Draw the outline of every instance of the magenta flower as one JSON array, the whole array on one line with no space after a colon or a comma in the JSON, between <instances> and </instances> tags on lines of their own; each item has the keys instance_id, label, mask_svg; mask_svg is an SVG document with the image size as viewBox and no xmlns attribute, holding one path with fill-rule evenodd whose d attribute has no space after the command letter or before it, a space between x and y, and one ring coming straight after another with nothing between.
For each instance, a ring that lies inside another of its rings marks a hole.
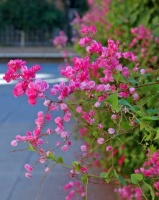
<instances>
[{"instance_id":1,"label":"magenta flower","mask_svg":"<svg viewBox=\"0 0 159 200\"><path fill-rule=\"evenodd\" d=\"M67 150L68 152L68 147L69 146L65 145L61 147L62 151L66 152Z\"/></svg>"},{"instance_id":2,"label":"magenta flower","mask_svg":"<svg viewBox=\"0 0 159 200\"><path fill-rule=\"evenodd\" d=\"M32 172L33 171L33 167L30 165L29 164L25 164L24 166L25 168L28 172Z\"/></svg>"},{"instance_id":3,"label":"magenta flower","mask_svg":"<svg viewBox=\"0 0 159 200\"><path fill-rule=\"evenodd\" d=\"M106 149L106 151L111 151L112 150L112 146L107 146Z\"/></svg>"}]
</instances>

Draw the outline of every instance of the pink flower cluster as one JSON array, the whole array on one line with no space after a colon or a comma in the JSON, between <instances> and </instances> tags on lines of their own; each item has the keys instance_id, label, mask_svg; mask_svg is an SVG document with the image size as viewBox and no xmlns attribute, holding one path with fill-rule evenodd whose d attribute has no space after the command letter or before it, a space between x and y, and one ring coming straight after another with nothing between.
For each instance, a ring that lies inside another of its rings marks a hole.
<instances>
[{"instance_id":1,"label":"pink flower cluster","mask_svg":"<svg viewBox=\"0 0 159 200\"><path fill-rule=\"evenodd\" d=\"M26 171L25 175L27 178L32 178L31 172L33 171L33 167L31 165L27 164L25 164L24 168L25 168L27 172Z\"/></svg>"},{"instance_id":2,"label":"pink flower cluster","mask_svg":"<svg viewBox=\"0 0 159 200\"><path fill-rule=\"evenodd\" d=\"M72 200L74 196L76 196L84 198L86 194L84 188L81 184L82 183L75 181L77 182L71 182L67 183L64 187L64 191L70 190L69 194L65 197L65 200Z\"/></svg>"},{"instance_id":3,"label":"pink flower cluster","mask_svg":"<svg viewBox=\"0 0 159 200\"><path fill-rule=\"evenodd\" d=\"M102 25L104 29L107 28L109 29L110 25L105 18L106 14L109 10L109 5L111 1L112 0L104 0L100 1L100 4L94 0L87 0L89 7L89 11L84 14L82 18L76 13L76 17L75 18L72 22L72 25L75 25L73 24L80 26L80 30L81 28L82 30L83 26L87 25L91 26L93 24L98 23L102 24Z\"/></svg>"},{"instance_id":4,"label":"pink flower cluster","mask_svg":"<svg viewBox=\"0 0 159 200\"><path fill-rule=\"evenodd\" d=\"M154 152L150 157L149 153L148 156L147 154L148 160L144 162L143 166L140 168L135 170L135 173L141 173L145 176L144 177L156 178L155 177L157 178L159 175L159 152ZM159 180L158 178L154 184L154 188L157 190L156 195L157 196L159 196Z\"/></svg>"},{"instance_id":5,"label":"pink flower cluster","mask_svg":"<svg viewBox=\"0 0 159 200\"><path fill-rule=\"evenodd\" d=\"M35 65L28 69L27 65L26 67L26 62L21 60L11 60L8 64L8 70L4 76L3 79L9 82L12 80L16 80L20 78L23 79L16 84L13 90L13 93L15 97L21 96L25 94L27 95L29 104L33 105L37 103L36 102L37 98L44 98L44 92L49 89L49 86L47 82L40 80L42 79L37 79L34 81L36 74L37 71L41 70L41 68L39 65Z\"/></svg>"},{"instance_id":6,"label":"pink flower cluster","mask_svg":"<svg viewBox=\"0 0 159 200\"><path fill-rule=\"evenodd\" d=\"M142 192L140 188L134 188L130 186L125 186L122 188L115 189L115 193L116 192L120 195L121 199L122 200L142 200Z\"/></svg>"},{"instance_id":7,"label":"pink flower cluster","mask_svg":"<svg viewBox=\"0 0 159 200\"><path fill-rule=\"evenodd\" d=\"M147 57L149 62L152 64L152 63L156 63L158 59L158 56L156 55L152 55L149 51L149 50L151 47L152 41L154 45L158 43L157 42L159 39L159 38L155 38L151 30L147 29L142 25L138 26L140 27L136 27L131 29L131 33L132 33L134 37L130 43L129 46L130 48L134 47L138 47L136 48L135 49L135 53L137 53L142 57L140 58L145 58Z\"/></svg>"},{"instance_id":8,"label":"pink flower cluster","mask_svg":"<svg viewBox=\"0 0 159 200\"><path fill-rule=\"evenodd\" d=\"M82 32L88 39L83 39L83 46L88 54L85 58L73 57L73 66L66 66L66 69L61 70L61 74L67 78L68 78L68 83L63 82L54 85L50 90L50 96L56 96L59 101L53 101L44 94L49 88L48 83L39 79L34 79L36 76L36 72L41 69L39 65L35 65L28 69L25 62L21 60L10 61L8 64L8 70L4 77L5 81L9 81L21 78L14 88L13 93L15 97L25 94L27 95L29 104L32 105L36 104L38 98L45 98L44 104L47 108L47 112L45 114L41 111L38 112L37 117L35 121L36 127L32 132L28 131L24 136L17 135L15 139L11 143L12 146L17 146L19 142L29 142L37 151L42 152L44 157L46 156L46 151L40 147L44 142L42 137L55 133L61 136L64 142L56 141L56 145L64 152L68 151L71 144L69 140L70 133L65 130L64 124L70 121L72 116L69 104L64 102L70 95L79 92L85 94L86 101L92 100L93 104L90 110L85 110L82 103L80 106L78 103L74 105L77 113L86 124L91 125L96 124L96 114L97 110L109 96L115 92L118 93L119 98L126 98L132 96L137 101L138 95L135 89L127 83L117 82L115 78L115 74L119 74L127 79L130 75L129 69L120 62L121 58L132 62L136 65L137 58L132 52L119 52L119 42L116 42L109 38L107 47L105 47L99 42L93 39L92 40L92 35L96 33L97 29L93 26L90 27L84 26ZM53 121L56 126L55 130L50 129L44 130L43 126L48 121ZM56 111L61 108L63 115L52 119L52 112ZM106 139L102 136L97 137L97 144L102 145ZM97 124L97 128L104 135L104 127L102 124ZM115 134L115 129L110 127L108 130L108 134ZM94 53L97 57L95 61L91 61L91 56ZM105 151L112 151L112 146L106 146ZM86 172L87 170L85 167L81 166L81 171ZM84 145L80 150L86 151ZM88 153L84 152L84 155Z\"/></svg>"},{"instance_id":9,"label":"pink flower cluster","mask_svg":"<svg viewBox=\"0 0 159 200\"><path fill-rule=\"evenodd\" d=\"M135 173L144 173L142 174L146 177L151 177L158 176L159 174L159 152L156 152L151 155L152 156L147 155L148 157L148 161L144 161L146 162L142 165L144 166L140 168L135 170Z\"/></svg>"},{"instance_id":10,"label":"pink flower cluster","mask_svg":"<svg viewBox=\"0 0 159 200\"><path fill-rule=\"evenodd\" d=\"M65 31L60 31L59 34L59 36L56 36L53 40L53 45L57 47L67 46L66 45L68 39L65 33L63 32Z\"/></svg>"},{"instance_id":11,"label":"pink flower cluster","mask_svg":"<svg viewBox=\"0 0 159 200\"><path fill-rule=\"evenodd\" d=\"M52 152L52 161L59 162L54 158L54 149L59 148L66 153L71 145L70 138L71 134L65 128L65 123L70 122L73 113L79 117L87 127L95 126L98 132L95 141L96 145L103 146L106 142L105 136L109 138L114 137L117 131L113 127L106 130L103 124L97 120L98 109L103 106L104 107L109 106L112 120L116 120L118 118L118 114L114 114L110 104L107 105L106 101L114 92L119 98L132 98L132 100L136 100L139 98L136 90L129 81L126 82L130 76L130 71L126 65L121 61L125 60L130 62L138 69L137 57L131 52L120 52L120 44L111 39L108 39L106 47L92 37L97 31L94 26L90 27L84 26L81 32L86 36L79 42L82 47L84 47L87 55L83 58L77 57L73 58L73 62L72 66L68 65L66 68L61 70L61 74L68 79L68 83L62 82L58 84L54 84L50 89L48 83L39 79L35 79L37 70L40 70L40 66L36 65L28 69L25 62L20 60L10 61L8 64L8 70L4 77L7 82L21 78L14 88L13 93L15 97L16 97L26 94L30 105L35 105L38 98L44 99L44 105L47 109L46 113L39 111L35 123L36 127L32 132L28 130L25 136L17 135L15 139L11 143L12 146L17 146L19 142L27 142L40 156L39 162L44 163L46 159L51 159L48 152ZM82 160L91 154L89 151L89 146L85 143L80 148L83 156L81 160L77 161L78 165L78 171L74 165L71 169L77 173L88 173L89 166L86 162ZM69 188L75 187L77 189L72 189L66 199L67 200L71 199L77 193L84 197L85 194L81 186L77 183L70 182L65 188L66 191ZM43 144L45 140L43 138L55 134L56 134L61 138L54 142L57 144L53 150L46 150ZM26 177L31 178L32 167L26 163L25 168L27 170ZM113 147L108 144L103 148L108 153L114 153ZM49 127L46 129L45 125L47 121L53 122L56 126L54 130ZM75 101L68 101L68 98L73 98L72 94L77 94L81 95L82 99L75 98ZM50 90L50 96L57 97L56 100L51 100L51 98L46 95L46 90ZM54 112L58 110L60 108L61 116L52 117ZM126 156L122 156L118 165L122 165ZM46 173L50 172L51 168L44 169ZM123 77L120 81L117 80L116 76ZM138 195L139 191L134 191ZM94 55L95 59L90 58ZM97 133L92 132L92 135Z\"/></svg>"}]
</instances>

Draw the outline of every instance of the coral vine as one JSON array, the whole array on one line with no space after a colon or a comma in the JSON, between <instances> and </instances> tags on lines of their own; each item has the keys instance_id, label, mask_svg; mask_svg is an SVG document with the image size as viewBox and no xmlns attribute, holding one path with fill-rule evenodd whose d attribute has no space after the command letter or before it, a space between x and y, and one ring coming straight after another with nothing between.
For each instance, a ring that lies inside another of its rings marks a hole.
<instances>
[{"instance_id":1,"label":"coral vine","mask_svg":"<svg viewBox=\"0 0 159 200\"><path fill-rule=\"evenodd\" d=\"M103 172L98 176L92 175L89 168L93 165L94 159L91 164L90 157L98 160L99 154L95 151L100 148L108 155L108 162L113 163L113 158L117 155L119 151L123 151L127 144L120 145L117 149L112 145L115 140L120 140L120 136L128 133L135 128L140 126L141 115L136 103L140 98L140 93L136 90L140 87L136 87L136 79L133 86L132 80L134 73L136 77L145 75L144 69L139 70L139 65L137 57L133 52L120 51L120 43L109 38L105 47L93 38L97 31L95 26L88 27L84 26L81 31L86 36L79 41L79 45L85 48L86 54L84 58L77 57L73 58L72 64L61 70L61 74L68 79L68 83L62 82L51 87L48 83L40 79L36 79L36 72L42 68L38 64L28 69L25 61L19 60L11 60L8 64L8 70L3 78L8 82L12 80L19 80L15 86L13 92L14 96L17 97L26 94L30 105L35 105L39 98L44 100L44 105L47 109L46 113L39 111L35 123L35 129L32 131L27 131L25 135L17 135L15 139L11 142L11 146L16 146L21 142L28 142L29 150L36 151L39 155L39 161L42 165L46 160L50 160L55 164L59 164L64 165L64 161L62 157L56 157L56 149L60 148L63 153L70 150L71 143L70 138L72 134L65 129L65 123L69 123L73 115L82 128L80 133L93 139L91 143L84 142L80 148L81 157L74 161L71 166L67 165L64 166L70 169L70 177L78 177L84 184L88 184L90 178L96 177L104 179L108 184L111 178L117 180L124 185L126 185L125 179L118 175L113 164L107 172ZM149 169L141 168L135 172L150 177L158 174L157 168L158 164L158 153L154 153L151 157L149 162L145 163L146 168L150 165ZM72 189L66 199L67 200L72 199L76 192L82 197L87 196L87 186L85 194L82 186L77 182L71 182L65 186L65 190L75 187L77 189ZM140 199L142 193L140 188L132 189L128 186L123 189L116 190L124 197ZM47 149L46 144L44 147L44 137L48 136L53 137L53 134L57 134L61 137L61 141L57 140L54 150ZM104 112L110 113L110 119L115 125L107 127L100 120L100 116ZM32 177L33 167L26 163L25 168L27 171L25 175L28 179ZM49 120L57 126L54 130L44 126ZM118 161L119 166L122 166L127 158L125 155L121 155ZM63 114L52 119L52 113L58 110L59 108ZM122 116L124 116L128 123L126 128L122 127L121 121L124 120ZM158 180L154 184L154 188L158 191ZM48 173L51 171L51 167L47 167L44 172ZM46 95L46 91L50 91L50 95ZM52 97L56 97L57 100L52 100ZM130 194L135 191L135 196ZM125 63L131 64L131 68ZM136 179L138 184L139 175ZM134 105L130 105L129 100ZM157 116L153 116L156 121ZM73 102L70 98L74 98ZM81 97L78 99L78 94Z\"/></svg>"}]
</instances>

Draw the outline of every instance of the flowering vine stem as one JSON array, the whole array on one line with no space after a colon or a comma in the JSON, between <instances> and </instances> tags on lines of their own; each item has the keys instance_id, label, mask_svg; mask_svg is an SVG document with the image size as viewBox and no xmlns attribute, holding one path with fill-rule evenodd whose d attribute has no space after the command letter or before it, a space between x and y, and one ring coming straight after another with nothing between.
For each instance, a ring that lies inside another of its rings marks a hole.
<instances>
[{"instance_id":1,"label":"flowering vine stem","mask_svg":"<svg viewBox=\"0 0 159 200\"><path fill-rule=\"evenodd\" d=\"M35 65L30 68L26 67L26 62L21 60L11 60L8 64L8 70L3 78L8 82L12 80L20 80L13 89L13 93L15 97L27 95L29 105L35 105L39 99L44 99L43 105L47 108L45 112L39 110L35 123L35 127L32 131L28 131L23 135L16 135L15 139L11 142L11 146L16 146L20 143L25 143L27 150L38 153L38 160L32 165L26 163L24 167L26 171L25 176L31 178L37 164L48 163L44 170L45 175L50 173L53 169L55 165L60 165L69 170L70 179L74 177L81 181L70 182L64 186L64 190L71 189L65 200L71 200L76 194L82 198L88 199L88 184L95 182L91 180L96 178L107 184L111 181L124 187L116 188L116 192L123 197L125 193L130 200L135 196L137 200L141 200L141 196L148 198L144 190L145 183L153 200L155 195L159 197L159 178L158 180L159 155L157 147L159 136L157 124L158 120L158 109L156 100L151 101L146 99L150 92L149 88L154 85L158 85L159 82L147 82L146 73L145 69L139 69L138 57L132 52L121 51L119 42L108 38L107 46L103 46L100 42L95 40L96 27L92 27L84 26L81 31L84 37L79 40L79 45L85 49L86 53L84 58L74 57L72 61L72 66L68 65L60 71L64 77L68 79L68 83L62 82L55 84L51 87L47 82L40 79L36 79L36 73L42 68L38 65ZM59 149L60 154L64 155L71 148L72 144L71 137L75 134L82 139L82 143L75 152L75 156L74 160L71 164L64 161L63 156L59 156L56 150ZM76 122L72 131L67 130L66 125L73 118ZM92 175L92 169L96 164L100 166L100 171L98 175ZM50 138L54 138L54 135L59 138L54 146L51 142L51 147L48 145ZM157 99L158 87L150 94ZM58 109L61 114L53 118L54 114ZM61 41L61 37L65 37L62 32L59 40L63 43L66 39ZM137 90L145 86L145 91ZM151 178L150 182L146 183L147 178ZM138 78L139 83L133 79ZM52 100L53 96L57 100ZM81 183L85 185L85 191L83 186ZM127 67L130 63L131 68ZM50 94L46 95L47 90ZM136 83L141 84L136 86ZM144 104L142 102L144 97ZM133 166L129 165L130 162Z\"/></svg>"}]
</instances>

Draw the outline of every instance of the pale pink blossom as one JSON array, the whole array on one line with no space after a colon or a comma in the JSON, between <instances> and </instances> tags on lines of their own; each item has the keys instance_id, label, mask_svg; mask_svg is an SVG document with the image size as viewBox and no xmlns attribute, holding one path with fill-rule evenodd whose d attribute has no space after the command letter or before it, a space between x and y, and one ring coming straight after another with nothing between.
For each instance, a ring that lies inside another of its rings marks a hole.
<instances>
[{"instance_id":1,"label":"pale pink blossom","mask_svg":"<svg viewBox=\"0 0 159 200\"><path fill-rule=\"evenodd\" d=\"M46 174L47 172L48 174L51 170L51 168L47 167L45 169Z\"/></svg>"},{"instance_id":2,"label":"pale pink blossom","mask_svg":"<svg viewBox=\"0 0 159 200\"><path fill-rule=\"evenodd\" d=\"M67 150L68 152L68 147L69 146L65 145L61 147L62 151L66 152Z\"/></svg>"},{"instance_id":3,"label":"pale pink blossom","mask_svg":"<svg viewBox=\"0 0 159 200\"><path fill-rule=\"evenodd\" d=\"M61 110L65 111L68 110L68 107L66 103L61 103L60 106Z\"/></svg>"},{"instance_id":4,"label":"pale pink blossom","mask_svg":"<svg viewBox=\"0 0 159 200\"><path fill-rule=\"evenodd\" d=\"M18 144L17 140L12 140L11 142L11 146L17 146Z\"/></svg>"},{"instance_id":5,"label":"pale pink blossom","mask_svg":"<svg viewBox=\"0 0 159 200\"><path fill-rule=\"evenodd\" d=\"M134 87L130 87L132 88L129 88L130 93L133 94L134 93L136 89Z\"/></svg>"},{"instance_id":6,"label":"pale pink blossom","mask_svg":"<svg viewBox=\"0 0 159 200\"><path fill-rule=\"evenodd\" d=\"M27 178L32 178L32 175L30 173L26 172L25 175Z\"/></svg>"},{"instance_id":7,"label":"pale pink blossom","mask_svg":"<svg viewBox=\"0 0 159 200\"><path fill-rule=\"evenodd\" d=\"M115 132L114 128L109 128L108 131L109 134L114 134Z\"/></svg>"},{"instance_id":8,"label":"pale pink blossom","mask_svg":"<svg viewBox=\"0 0 159 200\"><path fill-rule=\"evenodd\" d=\"M53 133L52 129L48 128L47 131L48 134L52 134Z\"/></svg>"},{"instance_id":9,"label":"pale pink blossom","mask_svg":"<svg viewBox=\"0 0 159 200\"><path fill-rule=\"evenodd\" d=\"M99 108L101 104L98 100L94 105L94 107L98 108L98 106Z\"/></svg>"},{"instance_id":10,"label":"pale pink blossom","mask_svg":"<svg viewBox=\"0 0 159 200\"><path fill-rule=\"evenodd\" d=\"M39 158L40 163L45 163L45 157L40 157L40 160Z\"/></svg>"},{"instance_id":11,"label":"pale pink blossom","mask_svg":"<svg viewBox=\"0 0 159 200\"><path fill-rule=\"evenodd\" d=\"M76 108L76 112L81 113L83 109L81 106L79 106Z\"/></svg>"},{"instance_id":12,"label":"pale pink blossom","mask_svg":"<svg viewBox=\"0 0 159 200\"><path fill-rule=\"evenodd\" d=\"M60 140L59 142L58 140L56 143L56 146L60 146L61 144Z\"/></svg>"},{"instance_id":13,"label":"pale pink blossom","mask_svg":"<svg viewBox=\"0 0 159 200\"><path fill-rule=\"evenodd\" d=\"M97 143L101 145L102 144L104 143L104 138L98 138L97 141Z\"/></svg>"},{"instance_id":14,"label":"pale pink blossom","mask_svg":"<svg viewBox=\"0 0 159 200\"><path fill-rule=\"evenodd\" d=\"M134 93L133 95L133 99L136 100L138 100L139 97L137 93Z\"/></svg>"},{"instance_id":15,"label":"pale pink blossom","mask_svg":"<svg viewBox=\"0 0 159 200\"><path fill-rule=\"evenodd\" d=\"M47 107L48 106L50 105L50 100L45 100L43 104Z\"/></svg>"},{"instance_id":16,"label":"pale pink blossom","mask_svg":"<svg viewBox=\"0 0 159 200\"><path fill-rule=\"evenodd\" d=\"M145 69L141 69L140 72L142 75L145 74L146 70Z\"/></svg>"},{"instance_id":17,"label":"pale pink blossom","mask_svg":"<svg viewBox=\"0 0 159 200\"><path fill-rule=\"evenodd\" d=\"M69 133L65 131L62 131L61 133L61 137L65 139L69 137Z\"/></svg>"},{"instance_id":18,"label":"pale pink blossom","mask_svg":"<svg viewBox=\"0 0 159 200\"><path fill-rule=\"evenodd\" d=\"M111 117L111 119L116 120L117 119L117 115L116 114L112 114Z\"/></svg>"},{"instance_id":19,"label":"pale pink blossom","mask_svg":"<svg viewBox=\"0 0 159 200\"><path fill-rule=\"evenodd\" d=\"M87 146L85 145L83 145L79 148L81 148L81 151L86 151L87 150Z\"/></svg>"}]
</instances>

